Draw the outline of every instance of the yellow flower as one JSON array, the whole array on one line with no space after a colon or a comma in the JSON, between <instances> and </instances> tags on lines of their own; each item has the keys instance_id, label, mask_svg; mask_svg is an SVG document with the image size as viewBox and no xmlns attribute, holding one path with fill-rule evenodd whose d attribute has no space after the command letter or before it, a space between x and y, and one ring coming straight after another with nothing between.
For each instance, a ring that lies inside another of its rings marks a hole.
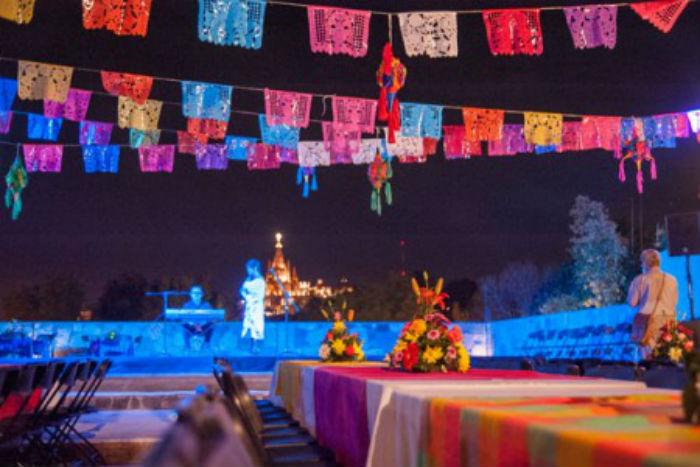
<instances>
[{"instance_id":1,"label":"yellow flower","mask_svg":"<svg viewBox=\"0 0 700 467\"><path fill-rule=\"evenodd\" d=\"M463 373L469 370L470 366L470 358L468 354L463 355L465 356L460 356L458 362L458 371Z\"/></svg>"},{"instance_id":2,"label":"yellow flower","mask_svg":"<svg viewBox=\"0 0 700 467\"><path fill-rule=\"evenodd\" d=\"M410 342L415 342L418 338L419 337L411 332L407 332L403 337L404 340Z\"/></svg>"},{"instance_id":3,"label":"yellow flower","mask_svg":"<svg viewBox=\"0 0 700 467\"><path fill-rule=\"evenodd\" d=\"M412 332L418 336L420 336L425 333L427 329L427 325L424 319L417 319L412 322L412 323L410 327Z\"/></svg>"},{"instance_id":4,"label":"yellow flower","mask_svg":"<svg viewBox=\"0 0 700 467\"><path fill-rule=\"evenodd\" d=\"M678 347L673 347L669 349L669 358L673 361L677 362L680 361L683 355L682 349Z\"/></svg>"},{"instance_id":5,"label":"yellow flower","mask_svg":"<svg viewBox=\"0 0 700 467\"><path fill-rule=\"evenodd\" d=\"M336 339L332 341L331 346L333 350L336 355L342 355L346 348L346 344L341 340L343 339Z\"/></svg>"},{"instance_id":6,"label":"yellow flower","mask_svg":"<svg viewBox=\"0 0 700 467\"><path fill-rule=\"evenodd\" d=\"M354 352L354 356L355 354L357 360L364 360L364 353L360 345L356 342L354 344L353 342Z\"/></svg>"},{"instance_id":7,"label":"yellow flower","mask_svg":"<svg viewBox=\"0 0 700 467\"><path fill-rule=\"evenodd\" d=\"M344 330L345 332L345 326L343 321L336 321L333 326L333 332L340 333L342 333Z\"/></svg>"},{"instance_id":8,"label":"yellow flower","mask_svg":"<svg viewBox=\"0 0 700 467\"><path fill-rule=\"evenodd\" d=\"M426 363L430 364L434 364L443 357L443 351L441 347L436 347L428 346L423 353L422 358Z\"/></svg>"},{"instance_id":9,"label":"yellow flower","mask_svg":"<svg viewBox=\"0 0 700 467\"><path fill-rule=\"evenodd\" d=\"M407 346L407 343L403 340L399 340L395 346L393 351L396 352L405 350Z\"/></svg>"}]
</instances>

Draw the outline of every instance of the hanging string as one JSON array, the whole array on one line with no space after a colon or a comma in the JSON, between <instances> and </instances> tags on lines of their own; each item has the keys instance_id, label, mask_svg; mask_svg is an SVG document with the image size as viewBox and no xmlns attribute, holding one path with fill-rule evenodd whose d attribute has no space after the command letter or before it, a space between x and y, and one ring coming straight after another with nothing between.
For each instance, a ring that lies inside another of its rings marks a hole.
<instances>
[{"instance_id":1,"label":"hanging string","mask_svg":"<svg viewBox=\"0 0 700 467\"><path fill-rule=\"evenodd\" d=\"M505 109L493 107L478 107L485 109L502 110L505 114L512 115L523 115L526 113L555 113L567 118L578 119L589 116L602 116L635 118L635 116L610 115L586 113L585 114L545 110L535 110ZM422 104L441 107L444 109L456 110L461 112L464 107L469 107L472 105L452 105L432 103L424 103ZM155 80L167 82L180 83L188 80L152 75L148 75ZM240 86L233 84L234 88L264 93L265 87ZM89 73L100 73L101 70L79 66L72 66L73 69ZM263 112L257 112L233 109L230 112L245 115L257 116ZM3 61L18 63L21 59L6 57L0 57L0 62ZM181 107L182 102L166 101L160 101L166 104ZM331 95L319 93L307 93L313 96L322 98L335 95ZM115 97L114 95L100 91L92 91L97 94ZM321 124L324 120L316 119L310 119L311 122ZM230 85L224 83L206 83L209 84L221 84ZM359 97L362 99L373 99L375 98ZM65 66L67 65L50 64L49 65ZM358 97L344 96L345 97L359 98Z\"/></svg>"},{"instance_id":2,"label":"hanging string","mask_svg":"<svg viewBox=\"0 0 700 467\"><path fill-rule=\"evenodd\" d=\"M508 10L537 9L541 11L547 11L562 10L573 7L586 6L582 4L576 4L574 5L558 5L535 7L530 6L524 7L492 8L470 9L464 9L452 10L448 9L432 10L402 10L398 12L390 12L381 10L350 8L345 9L361 11L369 11L373 14L378 15L383 15L390 17L393 15L407 13L429 13L433 11L446 12L453 12L457 14L481 14L485 11L496 10ZM275 5L288 7L301 8L316 7L320 4L313 4L273 0L266 0L267 5ZM597 6L609 7L613 6L622 7L628 7L634 4L640 3L644 3L648 0L640 0L638 1L623 1L617 2L611 1L603 3L593 3ZM689 0L689 2L694 2L699 0Z\"/></svg>"},{"instance_id":3,"label":"hanging string","mask_svg":"<svg viewBox=\"0 0 700 467\"><path fill-rule=\"evenodd\" d=\"M388 27L388 39L389 43L393 46L393 35L392 26L393 28L392 20L392 16L390 13L387 17Z\"/></svg>"}]
</instances>

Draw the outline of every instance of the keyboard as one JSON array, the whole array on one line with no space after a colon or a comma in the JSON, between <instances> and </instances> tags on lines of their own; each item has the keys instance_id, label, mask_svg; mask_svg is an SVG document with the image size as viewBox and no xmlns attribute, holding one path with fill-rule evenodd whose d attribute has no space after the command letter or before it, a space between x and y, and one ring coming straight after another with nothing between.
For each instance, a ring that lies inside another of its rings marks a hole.
<instances>
[{"instance_id":1,"label":"keyboard","mask_svg":"<svg viewBox=\"0 0 700 467\"><path fill-rule=\"evenodd\" d=\"M174 308L165 310L165 320L198 321L209 321L224 320L225 314L225 309L181 309Z\"/></svg>"}]
</instances>

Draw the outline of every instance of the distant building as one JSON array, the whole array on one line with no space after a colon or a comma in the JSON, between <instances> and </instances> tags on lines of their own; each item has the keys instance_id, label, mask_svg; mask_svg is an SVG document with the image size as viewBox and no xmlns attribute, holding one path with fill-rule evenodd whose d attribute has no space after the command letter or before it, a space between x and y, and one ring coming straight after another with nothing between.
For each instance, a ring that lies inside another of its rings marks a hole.
<instances>
[{"instance_id":1,"label":"distant building","mask_svg":"<svg viewBox=\"0 0 700 467\"><path fill-rule=\"evenodd\" d=\"M278 232L275 237L275 253L273 259L268 262L265 278L266 284L265 306L266 314L271 316L284 314L286 301L284 294L277 281L279 280L292 298L302 308L311 298L316 297L323 299L327 299L339 294L354 291L347 278L340 279L340 287L335 287L325 284L323 279L319 279L313 284L309 281L299 280L296 268L292 266L290 261L285 259L283 252L282 235ZM295 312L294 307L290 304L289 309L291 315ZM275 273L277 279L270 272L271 268Z\"/></svg>"}]
</instances>

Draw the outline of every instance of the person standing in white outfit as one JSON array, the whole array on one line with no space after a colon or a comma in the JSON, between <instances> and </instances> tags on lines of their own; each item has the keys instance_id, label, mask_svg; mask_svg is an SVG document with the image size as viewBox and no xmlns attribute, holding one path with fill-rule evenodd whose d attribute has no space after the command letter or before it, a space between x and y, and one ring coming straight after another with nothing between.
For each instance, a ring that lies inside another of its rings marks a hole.
<instances>
[{"instance_id":1,"label":"person standing in white outfit","mask_svg":"<svg viewBox=\"0 0 700 467\"><path fill-rule=\"evenodd\" d=\"M648 357L655 346L661 334L661 328L670 321L676 321L676 308L678 300L678 285L674 276L660 270L661 259L658 251L650 249L641 253L641 260L643 273L637 276L630 285L627 303L638 310L634 320L631 338L641 346L644 358Z\"/></svg>"},{"instance_id":2,"label":"person standing in white outfit","mask_svg":"<svg viewBox=\"0 0 700 467\"><path fill-rule=\"evenodd\" d=\"M249 334L251 338L251 353L257 353L261 352L257 344L264 339L264 313L265 281L261 273L261 263L256 259L249 259L246 264L247 277L240 289L240 294L245 302L243 325L241 337L243 339Z\"/></svg>"}]
</instances>

